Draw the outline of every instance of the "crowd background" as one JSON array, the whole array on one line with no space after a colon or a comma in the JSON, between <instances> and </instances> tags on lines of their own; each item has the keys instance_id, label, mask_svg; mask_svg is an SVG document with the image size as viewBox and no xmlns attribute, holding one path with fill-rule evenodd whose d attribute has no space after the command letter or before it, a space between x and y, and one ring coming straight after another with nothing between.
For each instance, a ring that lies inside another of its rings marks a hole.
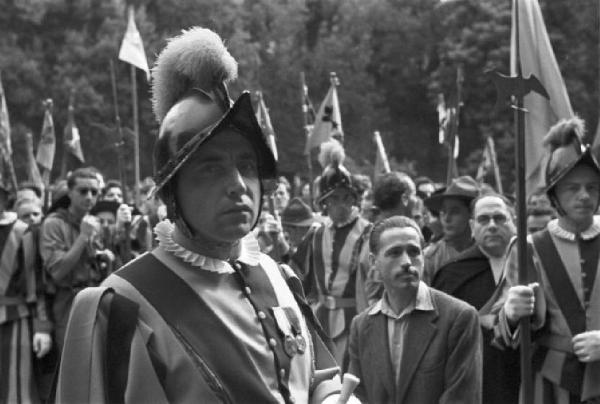
<instances>
[{"instance_id":1,"label":"crowd background","mask_svg":"<svg viewBox=\"0 0 600 404\"><path fill-rule=\"evenodd\" d=\"M115 149L116 137L108 62L116 57L126 27L126 5L135 5L136 20L151 66L165 39L187 26L200 25L219 31L240 63L240 78L231 90L234 96L242 89L262 90L277 136L280 170L290 178L296 173L306 173L306 161L302 153L305 140L301 107L300 72L305 72L309 93L316 106L329 87L329 72L335 71L340 79L339 96L345 132L346 163L352 171L372 175L374 156L371 132L380 131L393 168L445 181L444 147L438 144L437 95L443 92L451 100L455 91L456 66L464 66L463 104L461 115L459 170L474 177L486 134L494 135L504 188L509 189L513 179L512 117L508 110L494 115L495 89L483 72L490 67L508 73L511 1L475 0L410 0L378 1L370 0L244 1L238 0L166 1L92 1L32 0L4 3L0 19L0 65L13 132L14 155L24 156L26 131L31 131L37 145L44 111L41 100L51 97L54 101L54 121L58 135L67 124L67 107L70 91L75 90L74 108L85 159L111 178L118 178ZM583 0L574 5L567 2L540 1L547 27L575 111L588 123L588 142L595 133L598 107L598 2ZM140 120L141 178L151 174L151 150L157 131L147 94L150 88L142 72L137 72ZM120 111L126 134L124 155L132 156L130 88L128 66L121 62L116 63ZM133 184L133 161L126 159L127 184ZM15 158L17 176L22 179L25 168L24 159ZM60 164L55 164L52 178L59 176ZM62 156L63 143L57 141L57 155Z\"/></svg>"}]
</instances>

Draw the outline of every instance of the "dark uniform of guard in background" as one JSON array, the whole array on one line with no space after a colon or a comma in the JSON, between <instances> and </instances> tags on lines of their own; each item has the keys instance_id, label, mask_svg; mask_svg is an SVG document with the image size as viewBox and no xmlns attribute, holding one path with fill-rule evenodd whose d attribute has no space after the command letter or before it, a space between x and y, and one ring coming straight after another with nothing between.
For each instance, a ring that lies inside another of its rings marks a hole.
<instances>
[{"instance_id":1,"label":"dark uniform of guard in background","mask_svg":"<svg viewBox=\"0 0 600 404\"><path fill-rule=\"evenodd\" d=\"M338 152L331 163L324 170L319 181L319 195L317 201L327 216L323 225L311 230L298 249L303 255L297 254L293 257L296 267L301 269L306 292L313 301L313 308L317 317L334 344L334 352L338 363L342 364L347 343L350 324L357 311L367 307L366 281L369 275L368 250L368 238L371 227L371 223L361 217L358 208L359 199L352 176L342 164L343 158L343 151Z\"/></svg>"}]
</instances>

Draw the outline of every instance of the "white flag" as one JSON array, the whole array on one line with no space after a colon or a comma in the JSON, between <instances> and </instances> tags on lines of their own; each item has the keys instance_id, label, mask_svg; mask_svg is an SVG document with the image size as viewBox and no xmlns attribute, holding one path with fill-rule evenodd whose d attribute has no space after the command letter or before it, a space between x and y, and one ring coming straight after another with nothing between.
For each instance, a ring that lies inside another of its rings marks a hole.
<instances>
[{"instance_id":1,"label":"white flag","mask_svg":"<svg viewBox=\"0 0 600 404\"><path fill-rule=\"evenodd\" d=\"M129 6L129 12L128 23L126 32L122 42L119 54L119 59L132 65L146 72L147 79L150 80L150 73L148 65L142 40L135 23L133 7Z\"/></svg>"}]
</instances>

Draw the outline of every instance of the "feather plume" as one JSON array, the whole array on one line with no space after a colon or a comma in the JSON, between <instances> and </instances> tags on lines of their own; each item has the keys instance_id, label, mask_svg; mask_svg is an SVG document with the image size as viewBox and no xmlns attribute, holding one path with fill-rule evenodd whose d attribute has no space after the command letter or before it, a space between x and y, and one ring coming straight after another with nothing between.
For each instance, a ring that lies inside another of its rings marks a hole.
<instances>
[{"instance_id":1,"label":"feather plume","mask_svg":"<svg viewBox=\"0 0 600 404\"><path fill-rule=\"evenodd\" d=\"M549 132L545 136L543 140L543 145L551 151L563 146L571 144L575 141L578 141L581 145L585 130L585 123L581 118L577 117L567 119L563 119L550 128Z\"/></svg>"},{"instance_id":2,"label":"feather plume","mask_svg":"<svg viewBox=\"0 0 600 404\"><path fill-rule=\"evenodd\" d=\"M329 165L341 165L345 158L345 152L343 147L341 143L333 138L328 141L321 144L318 159L319 162L323 168L327 167Z\"/></svg>"},{"instance_id":3,"label":"feather plume","mask_svg":"<svg viewBox=\"0 0 600 404\"><path fill-rule=\"evenodd\" d=\"M170 108L188 91L192 88L199 88L207 92L211 92L221 84L230 82L237 78L237 62L228 51L219 35L209 29L194 27L169 40L166 46L159 55L152 70L153 81L152 90L153 109L156 119L160 123Z\"/></svg>"}]
</instances>

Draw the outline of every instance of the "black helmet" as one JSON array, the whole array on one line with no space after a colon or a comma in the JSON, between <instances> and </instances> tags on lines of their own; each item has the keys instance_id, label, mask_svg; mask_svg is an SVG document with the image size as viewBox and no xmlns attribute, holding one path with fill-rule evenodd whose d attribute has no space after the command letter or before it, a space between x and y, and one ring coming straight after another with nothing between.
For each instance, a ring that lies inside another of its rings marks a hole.
<instances>
[{"instance_id":1,"label":"black helmet","mask_svg":"<svg viewBox=\"0 0 600 404\"><path fill-rule=\"evenodd\" d=\"M553 190L557 183L577 165L584 164L589 166L600 174L600 166L591 152L591 148L587 145L582 145L582 139L584 130L583 121L579 118L575 117L570 119L564 119L560 121L552 127L544 139L544 144L549 150L549 154L546 166L545 176L546 188L546 192L549 193Z\"/></svg>"},{"instance_id":2,"label":"black helmet","mask_svg":"<svg viewBox=\"0 0 600 404\"><path fill-rule=\"evenodd\" d=\"M197 133L170 131L166 120L160 131L159 136L154 148L155 176L155 189L160 190L175 174L178 170L198 148L202 144L229 127L248 139L255 149L258 158L259 168L259 174L262 179L276 178L276 164L274 156L261 130L252 107L250 93L244 92L227 112L215 122L210 120L216 115L218 110L216 103L212 102L206 94L200 93L190 96L196 100L194 106L198 113L204 115L201 120L212 123Z\"/></svg>"},{"instance_id":3,"label":"black helmet","mask_svg":"<svg viewBox=\"0 0 600 404\"><path fill-rule=\"evenodd\" d=\"M356 194L353 178L349 171L341 164L331 164L325 168L319 180L319 195L317 201L318 204L320 204L337 189L344 188L349 190Z\"/></svg>"},{"instance_id":4,"label":"black helmet","mask_svg":"<svg viewBox=\"0 0 600 404\"><path fill-rule=\"evenodd\" d=\"M600 166L591 151L590 145L583 145L582 140L584 129L584 123L579 117L569 118L560 121L552 127L544 139L544 146L548 147L549 153L546 164L545 177L545 190L552 204L560 214L565 214L556 199L554 191L557 184L564 177L575 167L579 165L587 165L600 174Z\"/></svg>"},{"instance_id":5,"label":"black helmet","mask_svg":"<svg viewBox=\"0 0 600 404\"><path fill-rule=\"evenodd\" d=\"M334 139L325 142L320 145L319 161L324 168L323 172L318 180L318 191L317 204L319 205L338 188L345 188L350 190L356 195L355 181L350 173L342 164L345 158L345 154L344 149L340 142Z\"/></svg>"},{"instance_id":6,"label":"black helmet","mask_svg":"<svg viewBox=\"0 0 600 404\"><path fill-rule=\"evenodd\" d=\"M237 77L237 63L229 53L218 35L210 30L201 28L193 28L170 40L158 57L153 72L153 107L155 115L161 126L158 138L154 147L154 180L156 184L149 197L157 193L166 202L173 197L170 181L179 169L203 143L227 129L232 129L249 139L257 152L260 178L274 178L276 174L276 166L274 157L256 119L249 93L245 92L232 104L225 84ZM173 130L174 122L178 122L178 115L192 110L196 118L194 131Z\"/></svg>"}]
</instances>

